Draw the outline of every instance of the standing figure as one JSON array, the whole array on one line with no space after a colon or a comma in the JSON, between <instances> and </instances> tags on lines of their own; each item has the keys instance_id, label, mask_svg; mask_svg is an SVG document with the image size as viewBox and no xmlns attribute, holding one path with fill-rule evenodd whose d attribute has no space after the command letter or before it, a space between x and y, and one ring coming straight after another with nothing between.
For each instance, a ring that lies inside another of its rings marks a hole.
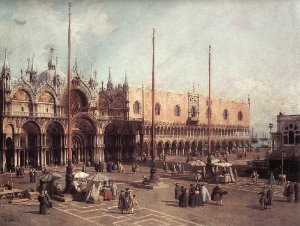
<instances>
[{"instance_id":1,"label":"standing figure","mask_svg":"<svg viewBox=\"0 0 300 226\"><path fill-rule=\"evenodd\" d=\"M134 212L134 208L139 207L139 205L135 195L132 195L131 202L131 207L129 213L133 214Z\"/></svg>"},{"instance_id":2,"label":"standing figure","mask_svg":"<svg viewBox=\"0 0 300 226\"><path fill-rule=\"evenodd\" d=\"M222 205L220 206L224 205L222 203L222 198L223 194L225 194L228 192L224 192L220 184L218 185L214 188L211 196L212 200L216 201L217 206L218 205Z\"/></svg>"},{"instance_id":3,"label":"standing figure","mask_svg":"<svg viewBox=\"0 0 300 226\"><path fill-rule=\"evenodd\" d=\"M191 184L189 190L189 207L195 207L196 201L195 191L195 187L194 184Z\"/></svg>"},{"instance_id":4,"label":"standing figure","mask_svg":"<svg viewBox=\"0 0 300 226\"><path fill-rule=\"evenodd\" d=\"M267 204L266 202L267 207L270 206L271 206L272 202L273 195L272 186L271 189L268 185L267 190L266 196L267 200Z\"/></svg>"},{"instance_id":5,"label":"standing figure","mask_svg":"<svg viewBox=\"0 0 300 226\"><path fill-rule=\"evenodd\" d=\"M258 194L262 195L261 196L259 200L260 206L261 204L262 209L267 209L267 201L268 203L267 196L267 190L265 185L260 193L259 191Z\"/></svg>"},{"instance_id":6,"label":"standing figure","mask_svg":"<svg viewBox=\"0 0 300 226\"><path fill-rule=\"evenodd\" d=\"M292 201L294 193L294 184L289 181L287 183L286 191L287 197L287 201L290 202Z\"/></svg>"},{"instance_id":7,"label":"standing figure","mask_svg":"<svg viewBox=\"0 0 300 226\"><path fill-rule=\"evenodd\" d=\"M117 184L114 182L112 182L111 188L112 194L112 198L115 200L117 196Z\"/></svg>"},{"instance_id":8,"label":"standing figure","mask_svg":"<svg viewBox=\"0 0 300 226\"><path fill-rule=\"evenodd\" d=\"M180 196L179 199L179 207L187 207L188 199L187 195L186 188L183 188L182 186L182 191Z\"/></svg>"},{"instance_id":9,"label":"standing figure","mask_svg":"<svg viewBox=\"0 0 300 226\"><path fill-rule=\"evenodd\" d=\"M181 194L181 189L178 183L176 183L175 186L175 199L178 200L179 200L179 198Z\"/></svg>"},{"instance_id":10,"label":"standing figure","mask_svg":"<svg viewBox=\"0 0 300 226\"><path fill-rule=\"evenodd\" d=\"M234 168L233 172L235 180L236 181L238 181L238 172L236 168Z\"/></svg>"},{"instance_id":11,"label":"standing figure","mask_svg":"<svg viewBox=\"0 0 300 226\"><path fill-rule=\"evenodd\" d=\"M211 200L211 198L210 194L204 184L201 184L201 191L202 201L203 201L202 205L205 205L203 204Z\"/></svg>"},{"instance_id":12,"label":"standing figure","mask_svg":"<svg viewBox=\"0 0 300 226\"><path fill-rule=\"evenodd\" d=\"M201 191L201 185L199 184L197 184L195 188L195 205L196 207L203 206L203 203Z\"/></svg>"},{"instance_id":13,"label":"standing figure","mask_svg":"<svg viewBox=\"0 0 300 226\"><path fill-rule=\"evenodd\" d=\"M86 173L86 163L83 163L82 170L82 172Z\"/></svg>"},{"instance_id":14,"label":"standing figure","mask_svg":"<svg viewBox=\"0 0 300 226\"><path fill-rule=\"evenodd\" d=\"M30 168L29 176L30 178L30 183L33 183L34 181L33 168Z\"/></svg>"},{"instance_id":15,"label":"standing figure","mask_svg":"<svg viewBox=\"0 0 300 226\"><path fill-rule=\"evenodd\" d=\"M50 198L47 192L47 190L42 190L38 198L39 203L40 201L39 209L39 213L45 215L48 213L49 206L50 200Z\"/></svg>"},{"instance_id":16,"label":"standing figure","mask_svg":"<svg viewBox=\"0 0 300 226\"><path fill-rule=\"evenodd\" d=\"M125 192L122 190L119 196L118 208L120 209L122 214L125 213L123 212L128 210L128 205L127 201L125 197Z\"/></svg>"},{"instance_id":17,"label":"standing figure","mask_svg":"<svg viewBox=\"0 0 300 226\"><path fill-rule=\"evenodd\" d=\"M299 199L298 195L299 197L299 185L296 181L294 184L294 191L295 195L294 199L295 197L294 201L297 202L298 202L298 197Z\"/></svg>"},{"instance_id":18,"label":"standing figure","mask_svg":"<svg viewBox=\"0 0 300 226\"><path fill-rule=\"evenodd\" d=\"M269 181L268 182L271 187L272 188L275 183L275 178L272 172L270 174Z\"/></svg>"}]
</instances>

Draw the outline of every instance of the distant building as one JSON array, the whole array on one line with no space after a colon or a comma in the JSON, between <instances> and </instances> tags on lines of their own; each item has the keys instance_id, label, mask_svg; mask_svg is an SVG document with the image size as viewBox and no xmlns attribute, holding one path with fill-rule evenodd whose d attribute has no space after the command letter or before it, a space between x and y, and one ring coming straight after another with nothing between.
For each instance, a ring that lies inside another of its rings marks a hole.
<instances>
[{"instance_id":1,"label":"distant building","mask_svg":"<svg viewBox=\"0 0 300 226\"><path fill-rule=\"evenodd\" d=\"M17 166L24 166L63 165L67 162L67 91L66 76L58 70L57 63L52 58L52 53L46 70L38 74L34 65L34 59L29 60L26 70L21 72L20 80L12 83L10 67L6 56L2 67L0 85L1 136L0 147L0 163L8 169ZM71 74L72 158L75 163L88 161L97 162L104 160L132 160L143 154L150 155L151 105L151 91L147 88L137 88L128 86L127 77L122 85L113 85L110 69L107 84L96 84L96 72L91 69L89 75L83 75L76 61ZM157 90L155 107L156 121L155 127L156 135L156 154L183 154L204 152L207 147L207 120L208 98L195 92L185 93L171 92L164 90ZM226 100L212 97L212 151L231 149L236 146L249 146L249 106L246 102Z\"/></svg>"},{"instance_id":2,"label":"distant building","mask_svg":"<svg viewBox=\"0 0 300 226\"><path fill-rule=\"evenodd\" d=\"M278 173L281 173L282 159L283 161L283 171L287 176L289 180L300 180L300 119L300 115L285 115L280 112L277 116L277 131L272 133L271 132L272 142L272 152L269 157L270 167L274 170L278 171Z\"/></svg>"}]
</instances>

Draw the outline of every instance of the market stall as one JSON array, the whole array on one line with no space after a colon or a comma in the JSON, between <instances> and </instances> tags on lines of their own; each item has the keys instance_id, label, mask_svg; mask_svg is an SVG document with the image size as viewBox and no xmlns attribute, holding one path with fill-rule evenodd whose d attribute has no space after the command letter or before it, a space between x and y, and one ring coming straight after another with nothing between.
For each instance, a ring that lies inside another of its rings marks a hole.
<instances>
[{"instance_id":1,"label":"market stall","mask_svg":"<svg viewBox=\"0 0 300 226\"><path fill-rule=\"evenodd\" d=\"M191 168L191 173L193 174L194 178L195 181L198 182L202 180L202 181L205 180L206 176L206 164L200 160L195 160L197 161L192 161L187 164L190 164Z\"/></svg>"},{"instance_id":2,"label":"market stall","mask_svg":"<svg viewBox=\"0 0 300 226\"><path fill-rule=\"evenodd\" d=\"M214 176L215 174L215 179L217 183L225 183L236 182L236 181L233 174L232 168L232 164L228 162L218 160L214 159L213 161L212 159L213 170Z\"/></svg>"},{"instance_id":3,"label":"market stall","mask_svg":"<svg viewBox=\"0 0 300 226\"><path fill-rule=\"evenodd\" d=\"M108 186L108 183L109 179L107 176L97 173L99 174L95 174L88 177L87 180L86 196L85 201L88 201L93 200L91 201L98 200L98 201L105 200L111 200L112 198L112 194L111 190Z\"/></svg>"}]
</instances>

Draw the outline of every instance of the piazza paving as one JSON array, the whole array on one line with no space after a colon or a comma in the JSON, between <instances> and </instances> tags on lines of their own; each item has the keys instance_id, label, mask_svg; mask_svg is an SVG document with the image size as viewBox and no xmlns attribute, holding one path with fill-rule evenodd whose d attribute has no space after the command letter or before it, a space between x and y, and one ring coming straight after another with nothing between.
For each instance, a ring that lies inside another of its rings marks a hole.
<instances>
[{"instance_id":1,"label":"piazza paving","mask_svg":"<svg viewBox=\"0 0 300 226\"><path fill-rule=\"evenodd\" d=\"M131 165L125 165L126 173L103 173L118 183L118 190L129 188L133 190L137 197L140 207L135 210L134 214L122 214L118 208L116 200L108 201L98 204L89 204L82 202L73 201L69 202L54 202L53 207L47 216L38 214L38 201L29 201L24 203L12 205L4 205L0 206L0 225L26 225L30 226L39 225L68 225L73 226L82 225L139 225L143 226L158 225L300 225L299 212L300 208L298 203L288 203L282 196L282 185L274 185L274 201L271 209L262 210L258 203L259 196L257 193L267 181L260 179L257 185L253 185L248 178L242 178L236 183L222 185L228 194L224 196L223 202L224 206L218 206L213 202L207 203L204 207L192 208L179 208L177 202L174 198L174 185L176 182L187 187L193 182L192 177L188 172L182 175L178 174L165 173L159 170L161 180L166 186L160 189L149 190L135 187L136 182L141 182L144 176L148 176L149 172L149 166L140 167L139 174L130 173ZM29 178L13 178L15 186L23 189L35 186L29 183ZM10 179L10 174L0 175L0 184ZM207 187L211 193L214 184L208 184ZM64 168L57 168L53 170L63 173ZM93 173L94 169L90 166L87 173Z\"/></svg>"}]
</instances>

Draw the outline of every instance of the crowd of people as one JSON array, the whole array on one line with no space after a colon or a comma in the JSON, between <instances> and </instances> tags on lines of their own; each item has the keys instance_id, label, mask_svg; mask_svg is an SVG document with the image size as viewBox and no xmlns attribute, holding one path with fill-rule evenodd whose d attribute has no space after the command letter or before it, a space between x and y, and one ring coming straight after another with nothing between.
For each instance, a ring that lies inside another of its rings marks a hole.
<instances>
[{"instance_id":1,"label":"crowd of people","mask_svg":"<svg viewBox=\"0 0 300 226\"><path fill-rule=\"evenodd\" d=\"M117 161L119 162L108 161L108 162L103 161L99 161L99 163L95 163L95 165L94 167L96 172L105 172L105 170L110 173L113 172L115 173L116 172L120 173L125 172L124 168L121 162Z\"/></svg>"},{"instance_id":2,"label":"crowd of people","mask_svg":"<svg viewBox=\"0 0 300 226\"><path fill-rule=\"evenodd\" d=\"M166 171L166 173L170 171L172 173L181 173L181 175L184 171L184 167L182 163L170 163L164 162L163 165L163 169L165 173Z\"/></svg>"},{"instance_id":3,"label":"crowd of people","mask_svg":"<svg viewBox=\"0 0 300 226\"><path fill-rule=\"evenodd\" d=\"M206 184L196 184L196 187L194 184L190 184L190 186L187 190L187 188L176 183L175 186L175 199L178 200L178 206L181 207L197 207L204 206L208 201L213 200L222 205L222 195L225 194L225 193L221 187L221 185L217 185L214 189L211 196L205 185Z\"/></svg>"}]
</instances>

